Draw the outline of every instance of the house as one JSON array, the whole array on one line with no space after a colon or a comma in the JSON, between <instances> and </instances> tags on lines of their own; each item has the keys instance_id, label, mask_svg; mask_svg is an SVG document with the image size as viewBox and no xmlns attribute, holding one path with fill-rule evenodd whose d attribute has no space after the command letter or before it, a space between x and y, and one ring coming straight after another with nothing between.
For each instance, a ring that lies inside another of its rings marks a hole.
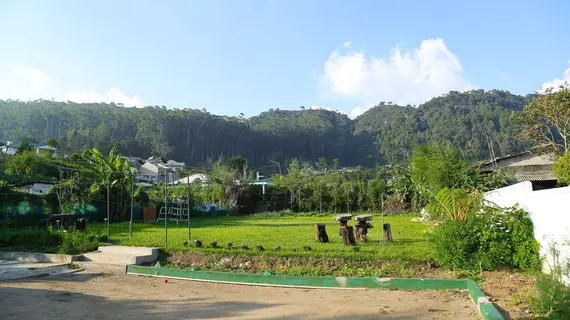
<instances>
[{"instance_id":1,"label":"house","mask_svg":"<svg viewBox=\"0 0 570 320\"><path fill-rule=\"evenodd\" d=\"M53 147L46 145L40 145L36 147L36 152L41 155L44 155L53 154L58 150L54 147Z\"/></svg>"},{"instance_id":2,"label":"house","mask_svg":"<svg viewBox=\"0 0 570 320\"><path fill-rule=\"evenodd\" d=\"M138 168L136 175L136 179L145 181L153 183L157 183L159 181L165 181L165 173L167 168L155 163L150 162L146 162Z\"/></svg>"},{"instance_id":3,"label":"house","mask_svg":"<svg viewBox=\"0 0 570 320\"><path fill-rule=\"evenodd\" d=\"M35 152L41 155L54 154L57 150L57 149L53 147L36 143L29 143L29 144L33 149ZM17 153L17 150L20 144L20 142L14 141L7 141L6 145L1 147L0 148L0 153L8 155L13 155Z\"/></svg>"},{"instance_id":4,"label":"house","mask_svg":"<svg viewBox=\"0 0 570 320\"><path fill-rule=\"evenodd\" d=\"M481 173L486 173L501 169L511 174L517 182L531 181L533 190L537 190L553 188L557 187L557 180L551 171L555 162L553 157L547 154L540 154L529 151L525 151L520 153L499 157L484 163L480 167Z\"/></svg>"},{"instance_id":5,"label":"house","mask_svg":"<svg viewBox=\"0 0 570 320\"><path fill-rule=\"evenodd\" d=\"M173 160L169 160L166 162L166 166L171 169L170 170L178 172L184 170L185 167L185 163L183 162L178 162Z\"/></svg>"},{"instance_id":6,"label":"house","mask_svg":"<svg viewBox=\"0 0 570 320\"><path fill-rule=\"evenodd\" d=\"M137 157L133 157L131 156L129 157L123 157L123 159L127 161L129 164L131 168L134 173L137 173L139 169L145 162L143 159Z\"/></svg>"},{"instance_id":7,"label":"house","mask_svg":"<svg viewBox=\"0 0 570 320\"><path fill-rule=\"evenodd\" d=\"M24 192L32 194L37 194L41 195L43 194L47 194L50 189L54 186L54 183L44 182L36 182L38 183L29 184L22 186L17 189L21 191L22 192Z\"/></svg>"},{"instance_id":8,"label":"house","mask_svg":"<svg viewBox=\"0 0 570 320\"><path fill-rule=\"evenodd\" d=\"M172 160L168 160L166 163L162 158L156 157L152 157L144 161L140 161L145 162L136 169L136 179L145 181L153 183L157 183L159 181L164 181L166 176L168 175L168 180L171 184L176 178L176 174L184 169L185 163Z\"/></svg>"},{"instance_id":9,"label":"house","mask_svg":"<svg viewBox=\"0 0 570 320\"><path fill-rule=\"evenodd\" d=\"M0 147L0 153L3 154L8 155L12 155L16 154L19 143L17 144L13 144L15 143L11 141L7 141L6 145Z\"/></svg>"}]
</instances>

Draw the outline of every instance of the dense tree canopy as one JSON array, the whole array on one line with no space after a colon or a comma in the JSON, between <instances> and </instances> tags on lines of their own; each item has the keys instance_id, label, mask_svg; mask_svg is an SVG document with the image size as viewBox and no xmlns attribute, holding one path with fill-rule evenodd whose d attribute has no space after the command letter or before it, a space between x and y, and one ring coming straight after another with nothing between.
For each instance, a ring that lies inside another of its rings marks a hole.
<instances>
[{"instance_id":1,"label":"dense tree canopy","mask_svg":"<svg viewBox=\"0 0 570 320\"><path fill-rule=\"evenodd\" d=\"M408 160L415 143L450 143L460 148L469 160L489 158L492 149L496 156L519 151L529 146L516 135L516 130L510 118L512 110L521 110L531 97L514 96L508 92L476 90L464 93L452 92L444 96L432 99L416 108L382 103L353 120L340 113L323 110L301 110L289 111L272 109L252 118L219 116L197 109L168 109L164 107L126 108L113 104L98 103L82 104L44 100L29 102L9 100L0 102L0 141L13 140L47 143L65 151L78 153L94 147L107 154L117 142L123 154L144 157L156 155L186 162L193 167L208 166L208 158L243 156L251 168L270 165L274 161L282 165L294 158L316 165L320 158L326 158L333 165L348 166L363 165L371 168L377 163L390 163Z\"/></svg>"},{"instance_id":2,"label":"dense tree canopy","mask_svg":"<svg viewBox=\"0 0 570 320\"><path fill-rule=\"evenodd\" d=\"M521 133L533 140L540 149L545 149L551 153L562 155L570 152L570 87L565 86L554 92L551 89L544 94L537 97L521 111L516 113L516 117L521 126Z\"/></svg>"}]
</instances>

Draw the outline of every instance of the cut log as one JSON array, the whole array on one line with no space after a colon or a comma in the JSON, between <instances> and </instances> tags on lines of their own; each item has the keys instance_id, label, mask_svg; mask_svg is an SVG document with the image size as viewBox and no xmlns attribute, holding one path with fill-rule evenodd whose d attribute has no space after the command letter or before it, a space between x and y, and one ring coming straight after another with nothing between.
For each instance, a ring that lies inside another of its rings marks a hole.
<instances>
[{"instance_id":1,"label":"cut log","mask_svg":"<svg viewBox=\"0 0 570 320\"><path fill-rule=\"evenodd\" d=\"M77 219L75 223L75 227L77 232L81 232L85 231L86 225L86 220L83 218L79 218L81 219Z\"/></svg>"},{"instance_id":2,"label":"cut log","mask_svg":"<svg viewBox=\"0 0 570 320\"><path fill-rule=\"evenodd\" d=\"M391 231L390 224L385 224L384 223L383 228L384 239L389 242L392 242L392 235Z\"/></svg>"},{"instance_id":3,"label":"cut log","mask_svg":"<svg viewBox=\"0 0 570 320\"><path fill-rule=\"evenodd\" d=\"M372 224L368 221L359 221L356 225L356 240L361 242L365 242L369 239L367 239L367 235L368 229L369 229L373 228Z\"/></svg>"},{"instance_id":4,"label":"cut log","mask_svg":"<svg viewBox=\"0 0 570 320\"><path fill-rule=\"evenodd\" d=\"M320 242L327 243L330 241L326 232L326 225L324 224L315 224L315 239Z\"/></svg>"},{"instance_id":5,"label":"cut log","mask_svg":"<svg viewBox=\"0 0 570 320\"><path fill-rule=\"evenodd\" d=\"M354 234L354 230L352 226L347 226L345 225L341 227L340 232L343 239L344 246L345 245L355 245L356 243Z\"/></svg>"}]
</instances>

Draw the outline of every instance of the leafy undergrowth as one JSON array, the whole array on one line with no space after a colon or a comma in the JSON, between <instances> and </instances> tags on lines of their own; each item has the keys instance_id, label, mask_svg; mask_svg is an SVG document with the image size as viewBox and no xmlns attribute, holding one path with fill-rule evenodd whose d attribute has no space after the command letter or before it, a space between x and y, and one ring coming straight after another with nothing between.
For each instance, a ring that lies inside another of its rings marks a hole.
<instances>
[{"instance_id":1,"label":"leafy undergrowth","mask_svg":"<svg viewBox=\"0 0 570 320\"><path fill-rule=\"evenodd\" d=\"M73 230L66 232L49 229L8 229L0 231L0 250L5 251L17 251L47 253L78 254L96 250L102 239L101 234L92 232L90 233L77 232Z\"/></svg>"},{"instance_id":2,"label":"leafy undergrowth","mask_svg":"<svg viewBox=\"0 0 570 320\"><path fill-rule=\"evenodd\" d=\"M368 232L369 241L356 247L345 247L339 234L339 225L333 219L333 213L329 215L285 217L258 217L254 215L242 217L229 216L192 219L191 227L191 241L187 242L188 230L185 221L178 224L172 222L168 223L168 247L165 247L165 234L163 221L153 224L134 224L133 229L133 237L129 240L127 223L111 224L111 241L115 244L121 245L161 247L169 252L193 251L228 254L237 252L247 255L263 253L265 255L288 257L296 256L303 257L336 258L360 260L378 260L426 263L432 260L433 246L429 241L426 231L430 227L418 222L412 222L412 217L385 217L385 223L390 223L394 241L386 244L383 251L381 247L382 229L380 225L380 217L376 216L372 222L377 226ZM315 240L315 223L325 223L330 243L320 243ZM102 233L105 225L89 225L88 230ZM232 243L231 250L226 248L228 242ZM197 238L202 245L197 247ZM216 246L211 245L216 242Z\"/></svg>"}]
</instances>

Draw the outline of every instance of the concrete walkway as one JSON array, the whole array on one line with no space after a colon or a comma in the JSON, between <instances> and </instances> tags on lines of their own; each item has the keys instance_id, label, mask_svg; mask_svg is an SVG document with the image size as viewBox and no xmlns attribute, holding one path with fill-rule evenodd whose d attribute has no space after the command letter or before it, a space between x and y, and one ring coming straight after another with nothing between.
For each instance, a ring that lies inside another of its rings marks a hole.
<instances>
[{"instance_id":1,"label":"concrete walkway","mask_svg":"<svg viewBox=\"0 0 570 320\"><path fill-rule=\"evenodd\" d=\"M79 270L69 269L68 264L62 263L44 263L30 262L16 261L0 260L0 281L11 280L48 275L59 275L78 271Z\"/></svg>"}]
</instances>

